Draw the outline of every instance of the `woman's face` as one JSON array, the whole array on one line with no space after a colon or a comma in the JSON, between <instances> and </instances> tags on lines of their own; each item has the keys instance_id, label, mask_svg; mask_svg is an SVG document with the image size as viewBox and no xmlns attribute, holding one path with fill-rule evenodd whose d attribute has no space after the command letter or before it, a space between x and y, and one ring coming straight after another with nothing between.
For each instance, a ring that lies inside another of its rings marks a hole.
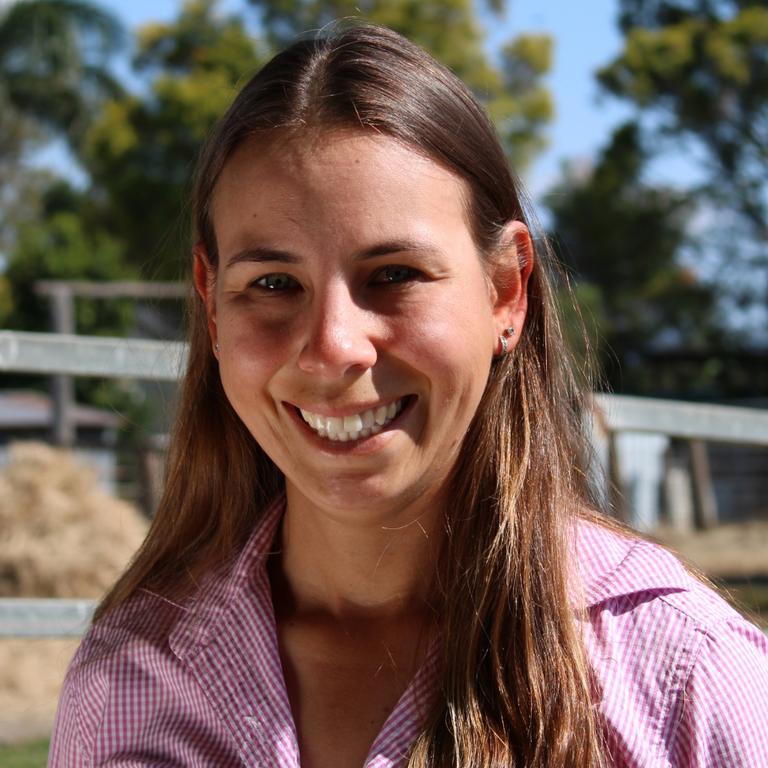
<instances>
[{"instance_id":1,"label":"woman's face","mask_svg":"<svg viewBox=\"0 0 768 768\"><path fill-rule=\"evenodd\" d=\"M206 304L212 340L217 343L221 380L230 403L256 440L285 475L289 497L300 497L337 515L383 516L438 499L485 387L493 354L498 350L498 336L509 324L519 328L524 318L526 270L518 270L515 248L511 247L503 296L493 285L478 254L465 217L465 183L440 166L391 139L372 133L337 130L309 139L274 144L267 150L254 139L240 147L228 161L214 191L212 214L220 258L214 273L202 252L196 254L195 283ZM529 243L523 224L509 228L516 245Z\"/></svg>"}]
</instances>

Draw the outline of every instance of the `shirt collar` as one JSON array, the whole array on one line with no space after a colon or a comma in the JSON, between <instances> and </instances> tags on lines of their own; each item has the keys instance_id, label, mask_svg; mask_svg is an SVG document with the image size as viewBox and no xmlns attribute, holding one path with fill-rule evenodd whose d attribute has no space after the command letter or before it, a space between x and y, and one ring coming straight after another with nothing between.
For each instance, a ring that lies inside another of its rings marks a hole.
<instances>
[{"instance_id":1,"label":"shirt collar","mask_svg":"<svg viewBox=\"0 0 768 768\"><path fill-rule=\"evenodd\" d=\"M582 593L574 603L594 607L611 599L643 592L685 591L691 588L692 578L683 565L666 549L629 533L623 533L592 521L580 520L576 523L575 550L572 555L575 559L580 578Z\"/></svg>"},{"instance_id":2,"label":"shirt collar","mask_svg":"<svg viewBox=\"0 0 768 768\"><path fill-rule=\"evenodd\" d=\"M247 590L255 585L254 579L261 582L267 578L265 570L266 559L270 553L285 507L284 495L280 495L260 514L244 547L228 562L223 564L207 577L196 592L181 605L185 610L174 630L170 639L172 649L181 658L206 644L211 634L216 631L220 623L238 602L237 597L245 595ZM260 584L254 588L260 592L264 585Z\"/></svg>"}]
</instances>

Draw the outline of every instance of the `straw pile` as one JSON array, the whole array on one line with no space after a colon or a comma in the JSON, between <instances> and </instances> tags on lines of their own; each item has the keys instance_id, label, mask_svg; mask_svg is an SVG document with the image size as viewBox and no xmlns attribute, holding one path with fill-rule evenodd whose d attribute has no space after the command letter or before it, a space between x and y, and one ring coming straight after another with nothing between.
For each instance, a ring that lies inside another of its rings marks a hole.
<instances>
[{"instance_id":1,"label":"straw pile","mask_svg":"<svg viewBox=\"0 0 768 768\"><path fill-rule=\"evenodd\" d=\"M12 446L9 464L0 471L0 596L98 598L113 583L146 534L147 522L135 508L106 494L98 485L94 474L66 452L42 444L28 443ZM47 734L50 730L59 689L67 664L79 641L69 639L2 639L0 643L0 743L22 740Z\"/></svg>"},{"instance_id":2,"label":"straw pile","mask_svg":"<svg viewBox=\"0 0 768 768\"><path fill-rule=\"evenodd\" d=\"M76 462L70 453L37 443L12 445L10 462L0 473L0 596L28 596L98 598L114 582L144 537L147 524L135 508L106 494L99 486L92 471Z\"/></svg>"}]
</instances>

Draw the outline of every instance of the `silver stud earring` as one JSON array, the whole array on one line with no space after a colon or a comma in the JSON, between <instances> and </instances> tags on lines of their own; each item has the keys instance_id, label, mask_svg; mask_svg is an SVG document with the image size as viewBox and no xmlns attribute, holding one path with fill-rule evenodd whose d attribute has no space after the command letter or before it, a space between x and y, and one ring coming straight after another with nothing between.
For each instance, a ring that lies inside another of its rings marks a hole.
<instances>
[{"instance_id":1,"label":"silver stud earring","mask_svg":"<svg viewBox=\"0 0 768 768\"><path fill-rule=\"evenodd\" d=\"M214 349L216 353L219 353L220 349L218 341L217 340L214 344Z\"/></svg>"},{"instance_id":2,"label":"silver stud earring","mask_svg":"<svg viewBox=\"0 0 768 768\"><path fill-rule=\"evenodd\" d=\"M499 357L503 356L507 354L509 349L508 339L514 335L515 331L514 327L507 327L504 331L498 338L501 346L501 351Z\"/></svg>"}]
</instances>

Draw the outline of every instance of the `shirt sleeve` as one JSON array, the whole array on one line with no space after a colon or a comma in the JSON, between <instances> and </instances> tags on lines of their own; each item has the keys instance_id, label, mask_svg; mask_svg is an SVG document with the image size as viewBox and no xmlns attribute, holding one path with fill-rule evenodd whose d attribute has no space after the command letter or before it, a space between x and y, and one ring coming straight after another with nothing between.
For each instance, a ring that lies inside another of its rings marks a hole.
<instances>
[{"instance_id":1,"label":"shirt sleeve","mask_svg":"<svg viewBox=\"0 0 768 768\"><path fill-rule=\"evenodd\" d=\"M80 733L79 714L75 685L68 674L64 683L60 697L49 749L47 768L88 768L92 767L92 762L84 747Z\"/></svg>"},{"instance_id":2,"label":"shirt sleeve","mask_svg":"<svg viewBox=\"0 0 768 768\"><path fill-rule=\"evenodd\" d=\"M732 617L706 631L683 693L682 715L676 731L672 765L676 768L765 768L768 764L768 638L761 630L739 617Z\"/></svg>"}]
</instances>

